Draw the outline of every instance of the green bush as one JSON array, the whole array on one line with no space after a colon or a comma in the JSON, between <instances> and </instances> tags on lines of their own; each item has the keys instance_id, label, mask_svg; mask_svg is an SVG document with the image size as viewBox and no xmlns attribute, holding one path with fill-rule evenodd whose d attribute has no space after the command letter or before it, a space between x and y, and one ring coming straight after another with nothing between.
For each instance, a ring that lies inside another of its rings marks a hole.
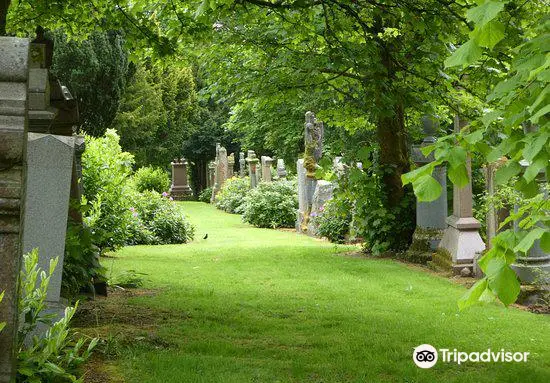
<instances>
[{"instance_id":1,"label":"green bush","mask_svg":"<svg viewBox=\"0 0 550 383\"><path fill-rule=\"evenodd\" d=\"M276 181L278 182L261 183L255 188L249 191L245 198L243 213L243 220L257 227L268 227L272 228L283 227L295 227L296 213L298 206L297 190L296 183L291 181Z\"/></svg>"},{"instance_id":2,"label":"green bush","mask_svg":"<svg viewBox=\"0 0 550 383\"><path fill-rule=\"evenodd\" d=\"M215 203L217 208L229 213L238 214L243 214L244 200L246 195L250 188L250 181L249 177L240 178L234 177L226 181L217 195Z\"/></svg>"},{"instance_id":3,"label":"green bush","mask_svg":"<svg viewBox=\"0 0 550 383\"><path fill-rule=\"evenodd\" d=\"M212 194L212 187L208 187L208 188L203 189L198 198L199 201L202 202L206 203L210 203L211 198Z\"/></svg>"},{"instance_id":4,"label":"green bush","mask_svg":"<svg viewBox=\"0 0 550 383\"><path fill-rule=\"evenodd\" d=\"M84 219L92 230L95 243L102 251L119 248L124 245L147 244L184 243L192 240L194 229L187 221L179 208L164 191L161 196L157 191L146 190L141 193L135 188L139 180L145 180L142 185L159 185L167 179L165 175L161 176L154 170L145 170L137 177L131 178L133 158L131 154L123 152L119 144L119 138L115 131L109 129L104 137L98 138L86 137L87 148L83 155L83 181L86 196L91 204ZM157 175L149 177L153 173Z\"/></svg>"},{"instance_id":5,"label":"green bush","mask_svg":"<svg viewBox=\"0 0 550 383\"><path fill-rule=\"evenodd\" d=\"M323 210L318 216L313 218L317 221L319 235L326 238L335 243L344 243L346 238L350 231L350 225L352 221L352 213L353 207L352 202L344 198L336 197L326 203Z\"/></svg>"},{"instance_id":6,"label":"green bush","mask_svg":"<svg viewBox=\"0 0 550 383\"><path fill-rule=\"evenodd\" d=\"M136 196L134 204L130 209L137 222L139 228L139 235L132 238L132 244L173 244L186 243L192 240L194 236L194 227L187 220L180 207L168 197L167 193L159 194L153 191L148 191Z\"/></svg>"},{"instance_id":7,"label":"green bush","mask_svg":"<svg viewBox=\"0 0 550 383\"><path fill-rule=\"evenodd\" d=\"M130 153L123 152L119 144L119 138L114 130L109 129L104 137L97 138L86 136L86 149L82 157L82 180L85 196L91 205L85 217L85 221L91 228L95 238L96 244L102 252L106 250L119 248L126 243L131 234L129 229L133 224L134 219L130 210L131 196L134 192L132 182L128 182L132 173L133 157Z\"/></svg>"},{"instance_id":8,"label":"green bush","mask_svg":"<svg viewBox=\"0 0 550 383\"><path fill-rule=\"evenodd\" d=\"M133 178L136 188L138 192L151 191L155 191L159 193L168 192L170 185L170 180L167 173L163 170L159 168L155 168L147 166L146 167L142 167L137 170L134 175Z\"/></svg>"},{"instance_id":9,"label":"green bush","mask_svg":"<svg viewBox=\"0 0 550 383\"><path fill-rule=\"evenodd\" d=\"M19 339L16 383L28 383L53 382L57 383L81 381L79 367L87 361L98 342L97 338L91 339L85 348L87 342L84 338L76 339L75 334L70 332L69 323L75 313L77 305L65 308L65 315L56 322L52 321L51 315L45 313L47 290L51 276L57 264L57 259L51 261L48 272L42 271L38 266L38 251L36 249L24 256L24 269L21 273L20 278L21 296L20 294L19 309L20 315L24 322L19 331L18 340ZM39 323L47 324L48 328L43 337L33 336L31 344L26 344L27 339L32 335Z\"/></svg>"},{"instance_id":10,"label":"green bush","mask_svg":"<svg viewBox=\"0 0 550 383\"><path fill-rule=\"evenodd\" d=\"M68 223L65 244L65 252L63 266L62 291L64 297L75 297L84 287L91 292L94 288L93 283L105 280L105 270L99 262L100 250L95 244L94 234L89 226L69 220Z\"/></svg>"}]
</instances>

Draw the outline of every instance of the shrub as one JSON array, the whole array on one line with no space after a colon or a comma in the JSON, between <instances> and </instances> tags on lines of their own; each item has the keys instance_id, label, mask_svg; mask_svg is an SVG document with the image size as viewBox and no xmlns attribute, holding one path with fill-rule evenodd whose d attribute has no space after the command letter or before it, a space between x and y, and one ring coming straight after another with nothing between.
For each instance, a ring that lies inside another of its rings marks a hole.
<instances>
[{"instance_id":1,"label":"shrub","mask_svg":"<svg viewBox=\"0 0 550 383\"><path fill-rule=\"evenodd\" d=\"M298 206L297 190L296 183L291 181L277 181L279 182L261 183L255 188L249 191L245 198L245 202L243 212L243 220L257 227L269 227L273 228L282 227L294 227L296 218L296 213Z\"/></svg>"},{"instance_id":2,"label":"shrub","mask_svg":"<svg viewBox=\"0 0 550 383\"><path fill-rule=\"evenodd\" d=\"M85 224L80 224L70 220L68 222L65 246L65 252L63 266L62 288L64 297L75 297L84 287L93 292L93 283L104 280L105 278L105 270L101 265L99 261L100 252L98 247L94 243L94 235L90 227Z\"/></svg>"},{"instance_id":3,"label":"shrub","mask_svg":"<svg viewBox=\"0 0 550 383\"><path fill-rule=\"evenodd\" d=\"M187 220L180 207L168 197L166 193L161 195L153 191L149 191L137 196L134 201L134 206L130 208L134 217L138 220L138 224L141 228L141 237L133 237L133 244L173 244L186 243L192 240L194 236L194 227Z\"/></svg>"},{"instance_id":4,"label":"shrub","mask_svg":"<svg viewBox=\"0 0 550 383\"><path fill-rule=\"evenodd\" d=\"M75 313L77 305L66 308L64 316L53 324L50 315L43 312L46 307L46 299L49 282L57 263L57 259L50 262L49 272L42 271L38 266L38 253L36 249L24 256L24 269L21 273L20 284L22 293L19 303L20 316L25 319L18 336L18 359L16 383L58 382L78 382L79 368L90 356L98 341L97 337L91 340L85 348L86 339L76 339L69 329L69 323ZM40 322L49 326L43 337L34 336L31 345L26 345L26 340L37 327Z\"/></svg>"},{"instance_id":5,"label":"shrub","mask_svg":"<svg viewBox=\"0 0 550 383\"><path fill-rule=\"evenodd\" d=\"M243 214L244 200L246 195L250 188L250 181L249 177L240 178L234 177L233 178L226 180L216 198L216 202L215 203L217 208L229 213L238 214Z\"/></svg>"},{"instance_id":6,"label":"shrub","mask_svg":"<svg viewBox=\"0 0 550 383\"><path fill-rule=\"evenodd\" d=\"M336 197L326 203L323 210L320 215L314 218L318 224L318 234L323 237L325 237L331 241L337 243L344 243L346 238L350 231L350 226L352 219L352 211L353 205L348 199Z\"/></svg>"},{"instance_id":7,"label":"shrub","mask_svg":"<svg viewBox=\"0 0 550 383\"><path fill-rule=\"evenodd\" d=\"M117 248L124 245L131 234L129 228L133 222L132 214L129 209L131 201L130 197L133 192L132 184L129 180L132 172L133 158L131 154L123 152L119 144L119 138L114 130L109 129L104 137L95 138L86 136L86 149L82 157L82 181L86 198L90 202L91 206L85 218L86 223L90 226L95 237L96 245L103 251Z\"/></svg>"},{"instance_id":8,"label":"shrub","mask_svg":"<svg viewBox=\"0 0 550 383\"><path fill-rule=\"evenodd\" d=\"M212 187L208 187L208 188L203 189L198 198L199 201L202 202L206 203L210 203L211 198L212 194Z\"/></svg>"},{"instance_id":9,"label":"shrub","mask_svg":"<svg viewBox=\"0 0 550 383\"><path fill-rule=\"evenodd\" d=\"M136 188L138 192L151 191L155 191L159 193L165 192L169 190L170 184L170 180L167 173L163 170L159 168L155 168L147 166L138 169L134 174L133 178Z\"/></svg>"}]
</instances>

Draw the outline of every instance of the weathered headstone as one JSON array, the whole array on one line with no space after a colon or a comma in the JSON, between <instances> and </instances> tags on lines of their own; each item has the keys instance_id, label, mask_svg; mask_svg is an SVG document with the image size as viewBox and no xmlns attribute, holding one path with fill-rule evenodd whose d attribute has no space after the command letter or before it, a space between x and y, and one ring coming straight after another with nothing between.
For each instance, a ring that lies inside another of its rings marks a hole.
<instances>
[{"instance_id":1,"label":"weathered headstone","mask_svg":"<svg viewBox=\"0 0 550 383\"><path fill-rule=\"evenodd\" d=\"M272 181L271 172L271 168L273 160L271 157L266 156L262 156L261 158L262 170L262 178L264 182L270 182Z\"/></svg>"},{"instance_id":2,"label":"weathered headstone","mask_svg":"<svg viewBox=\"0 0 550 383\"><path fill-rule=\"evenodd\" d=\"M307 230L307 222L304 223L308 213L308 204L307 197L305 192L306 174L306 170L304 166L304 159L298 159L296 164L297 168L298 199L298 206L296 226L296 230L300 232Z\"/></svg>"},{"instance_id":3,"label":"weathered headstone","mask_svg":"<svg viewBox=\"0 0 550 383\"><path fill-rule=\"evenodd\" d=\"M280 158L278 159L277 160L277 177L280 179L285 179L287 175L286 167L285 166L284 159Z\"/></svg>"},{"instance_id":4,"label":"weathered headstone","mask_svg":"<svg viewBox=\"0 0 550 383\"><path fill-rule=\"evenodd\" d=\"M213 188L212 197L211 201L214 202L217 195L221 189L227 178L228 172L228 161L227 150L223 147L219 147L218 152L218 156L216 164L215 179L215 183Z\"/></svg>"},{"instance_id":5,"label":"weathered headstone","mask_svg":"<svg viewBox=\"0 0 550 383\"><path fill-rule=\"evenodd\" d=\"M175 159L171 164L172 168L172 181L169 193L171 197L175 200L185 200L190 198L193 193L190 185L189 187L187 170L188 162L184 157L179 159Z\"/></svg>"},{"instance_id":6,"label":"weathered headstone","mask_svg":"<svg viewBox=\"0 0 550 383\"><path fill-rule=\"evenodd\" d=\"M463 187L453 186L453 214L446 219L448 226L439 245L438 257L444 255L449 256L452 263L452 269L455 274L473 274L474 270L474 261L476 258L476 253L480 253L485 249L485 245L479 233L480 224L478 220L473 217L473 202L471 178L471 160L468 156L466 166L467 166L469 181L467 185ZM468 123L455 116L455 132L459 132Z\"/></svg>"},{"instance_id":7,"label":"weathered headstone","mask_svg":"<svg viewBox=\"0 0 550 383\"><path fill-rule=\"evenodd\" d=\"M258 182L256 172L257 174L257 166L259 162L254 151L250 150L248 152L248 156L246 160L248 164L249 167L250 183L251 188L255 188L257 186Z\"/></svg>"},{"instance_id":8,"label":"weathered headstone","mask_svg":"<svg viewBox=\"0 0 550 383\"><path fill-rule=\"evenodd\" d=\"M82 181L82 155L85 149L85 140L83 136L74 136L75 141L74 144L74 153L72 173L70 198L74 201L80 201L82 196L84 193ZM80 209L70 206L69 209L69 217L75 222L82 223L83 219Z\"/></svg>"},{"instance_id":9,"label":"weathered headstone","mask_svg":"<svg viewBox=\"0 0 550 383\"><path fill-rule=\"evenodd\" d=\"M29 133L27 149L27 181L25 201L26 206L24 222L23 248L25 253L37 248L39 252L39 267L43 270L48 270L50 262L53 258L58 258L58 264L51 277L47 293L47 303L48 311L61 318L66 305L60 298L67 223L74 153L74 137L35 133Z\"/></svg>"},{"instance_id":10,"label":"weathered headstone","mask_svg":"<svg viewBox=\"0 0 550 383\"><path fill-rule=\"evenodd\" d=\"M314 236L318 235L318 222L315 218L322 214L324 207L325 203L333 198L333 194L335 185L329 181L323 180L318 180L316 184L316 188L313 196L311 209L310 216L311 218L308 222L307 231L308 235Z\"/></svg>"},{"instance_id":11,"label":"weathered headstone","mask_svg":"<svg viewBox=\"0 0 550 383\"><path fill-rule=\"evenodd\" d=\"M416 202L416 228L413 237L413 241L408 252L417 254L420 259L423 254L426 261L431 259L432 250L436 250L447 226L446 219L448 215L447 208L446 170L444 166L439 166L434 169L432 176L438 181L442 189L440 197L432 202ZM435 136L438 126L437 120L431 116L424 116L423 121L424 138L421 145L413 146L412 155L412 160L420 167L434 161L433 153L428 156L424 156L421 150L423 147L431 145L436 142Z\"/></svg>"},{"instance_id":12,"label":"weathered headstone","mask_svg":"<svg viewBox=\"0 0 550 383\"><path fill-rule=\"evenodd\" d=\"M208 165L208 170L207 187L213 187L215 183L215 170L216 166L214 161L210 161Z\"/></svg>"},{"instance_id":13,"label":"weathered headstone","mask_svg":"<svg viewBox=\"0 0 550 383\"><path fill-rule=\"evenodd\" d=\"M245 156L243 152L239 152L239 175L241 178L245 177L246 173L246 163Z\"/></svg>"},{"instance_id":14,"label":"weathered headstone","mask_svg":"<svg viewBox=\"0 0 550 383\"><path fill-rule=\"evenodd\" d=\"M10 37L0 37L0 97L0 291L4 291L5 295L0 305L0 322L6 322L6 326L0 333L0 383L9 383L15 376L15 348L18 325L18 279L20 272L22 251L21 238L23 231L23 220L25 204L25 180L26 166L25 155L27 140L27 113L29 54L29 40Z\"/></svg>"},{"instance_id":15,"label":"weathered headstone","mask_svg":"<svg viewBox=\"0 0 550 383\"><path fill-rule=\"evenodd\" d=\"M300 179L300 174L298 181L298 192L302 197L303 206L298 213L298 217L296 226L298 231L305 232L307 228L312 205L313 197L317 182L315 175L319 161L322 155L322 147L324 131L323 123L316 120L314 113L309 111L305 115L305 152L304 159L301 165L306 170L305 179Z\"/></svg>"},{"instance_id":16,"label":"weathered headstone","mask_svg":"<svg viewBox=\"0 0 550 383\"><path fill-rule=\"evenodd\" d=\"M345 164L343 163L342 158L341 156L338 156L334 158L333 163L333 167L332 165L333 170L337 176L337 177L341 177L345 174L346 168Z\"/></svg>"},{"instance_id":17,"label":"weathered headstone","mask_svg":"<svg viewBox=\"0 0 550 383\"><path fill-rule=\"evenodd\" d=\"M232 154L228 156L228 160L227 179L231 178L234 176L234 172L235 160L234 153L232 153Z\"/></svg>"}]
</instances>

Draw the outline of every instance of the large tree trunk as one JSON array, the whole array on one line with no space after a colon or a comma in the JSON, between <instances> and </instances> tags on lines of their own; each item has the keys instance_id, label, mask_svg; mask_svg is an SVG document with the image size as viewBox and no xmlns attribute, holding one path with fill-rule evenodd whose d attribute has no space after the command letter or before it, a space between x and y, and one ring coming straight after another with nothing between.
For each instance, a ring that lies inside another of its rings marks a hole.
<instances>
[{"instance_id":1,"label":"large tree trunk","mask_svg":"<svg viewBox=\"0 0 550 383\"><path fill-rule=\"evenodd\" d=\"M0 0L0 36L5 36L6 34L6 22L8 10L11 0Z\"/></svg>"},{"instance_id":2,"label":"large tree trunk","mask_svg":"<svg viewBox=\"0 0 550 383\"><path fill-rule=\"evenodd\" d=\"M384 174L382 179L386 189L388 203L389 207L397 207L405 195L401 179L401 175L409 171L410 167L408 157L409 154L407 149L405 133L404 115L402 103L397 103L393 108L392 113L379 115L377 126L377 137L380 150L380 164L383 170Z\"/></svg>"},{"instance_id":3,"label":"large tree trunk","mask_svg":"<svg viewBox=\"0 0 550 383\"><path fill-rule=\"evenodd\" d=\"M392 54L394 47L381 41L380 48L380 57L384 70L377 79L376 104L378 114L377 129L377 138L380 149L380 164L384 172L383 181L386 187L389 208L398 206L405 194L400 176L410 170L409 157L406 140L403 97L397 85L396 70Z\"/></svg>"}]
</instances>

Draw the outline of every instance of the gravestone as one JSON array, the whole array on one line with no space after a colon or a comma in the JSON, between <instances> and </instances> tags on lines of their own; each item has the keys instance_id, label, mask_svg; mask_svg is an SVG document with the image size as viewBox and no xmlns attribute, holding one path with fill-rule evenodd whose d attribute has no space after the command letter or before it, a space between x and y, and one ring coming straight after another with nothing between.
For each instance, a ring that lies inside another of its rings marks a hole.
<instances>
[{"instance_id":1,"label":"gravestone","mask_svg":"<svg viewBox=\"0 0 550 383\"><path fill-rule=\"evenodd\" d=\"M250 185L251 189L256 187L258 183L257 175L257 166L259 162L254 151L250 150L248 152L248 156L246 160L248 164L249 168L250 181Z\"/></svg>"},{"instance_id":2,"label":"gravestone","mask_svg":"<svg viewBox=\"0 0 550 383\"><path fill-rule=\"evenodd\" d=\"M38 247L39 255L39 267L43 270L48 270L51 259L58 258L58 263L51 278L47 293L47 303L48 311L55 314L58 318L62 316L66 305L60 298L66 235L74 152L74 137L35 133L29 133L27 148L27 183L25 201L26 207L24 221L23 250L25 254Z\"/></svg>"},{"instance_id":3,"label":"gravestone","mask_svg":"<svg viewBox=\"0 0 550 383\"><path fill-rule=\"evenodd\" d=\"M218 152L218 156L216 164L215 178L215 182L212 193L212 197L211 202L214 202L217 195L221 189L227 178L228 172L228 161L227 150L223 147L219 147Z\"/></svg>"},{"instance_id":4,"label":"gravestone","mask_svg":"<svg viewBox=\"0 0 550 383\"><path fill-rule=\"evenodd\" d=\"M437 255L441 265L441 259L446 259L451 265L453 273L464 275L473 275L474 271L474 261L476 258L476 253L480 253L485 249L485 245L479 233L480 224L478 220L473 217L473 202L471 178L471 160L468 156L466 163L469 181L467 185L463 187L453 186L453 214L447 218L446 222L448 226L444 233L439 245ZM458 133L468 124L458 116L455 116L454 127L456 133Z\"/></svg>"},{"instance_id":5,"label":"gravestone","mask_svg":"<svg viewBox=\"0 0 550 383\"><path fill-rule=\"evenodd\" d=\"M246 173L246 162L245 157L243 152L239 152L239 175L241 178L245 177Z\"/></svg>"},{"instance_id":6,"label":"gravestone","mask_svg":"<svg viewBox=\"0 0 550 383\"><path fill-rule=\"evenodd\" d=\"M264 182L270 182L272 181L271 172L271 168L273 160L271 157L266 156L262 156L261 158L262 170L262 178Z\"/></svg>"},{"instance_id":7,"label":"gravestone","mask_svg":"<svg viewBox=\"0 0 550 383\"><path fill-rule=\"evenodd\" d=\"M413 241L410 247L407 255L410 260L417 262L424 263L432 259L432 251L437 249L446 228L447 228L446 219L448 215L447 208L447 197L446 170L444 166L437 166L433 171L432 175L441 186L442 190L441 194L438 199L430 202L421 202L417 200L416 205L416 228L413 237ZM424 138L422 144L413 146L412 155L412 160L420 167L435 161L433 154L426 156L422 153L421 149L436 142L435 134L438 128L438 122L433 116L424 116L423 123Z\"/></svg>"},{"instance_id":8,"label":"gravestone","mask_svg":"<svg viewBox=\"0 0 550 383\"><path fill-rule=\"evenodd\" d=\"M280 179L285 179L287 175L286 167L285 166L284 159L280 158L277 161L277 177Z\"/></svg>"},{"instance_id":9,"label":"gravestone","mask_svg":"<svg viewBox=\"0 0 550 383\"><path fill-rule=\"evenodd\" d=\"M186 200L191 198L193 194L192 190L188 183L188 174L187 172L188 162L184 157L179 159L175 159L171 164L172 168L172 181L171 186L169 192L171 197L175 200Z\"/></svg>"},{"instance_id":10,"label":"gravestone","mask_svg":"<svg viewBox=\"0 0 550 383\"><path fill-rule=\"evenodd\" d=\"M74 153L71 183L70 199L74 201L80 201L82 196L84 193L82 181L82 155L85 149L85 140L83 136L74 136L75 141L74 144ZM80 209L70 206L69 209L69 217L75 222L82 224L83 220Z\"/></svg>"},{"instance_id":11,"label":"gravestone","mask_svg":"<svg viewBox=\"0 0 550 383\"><path fill-rule=\"evenodd\" d=\"M304 166L304 159L297 159L297 173L298 195L298 205L299 205L297 213L296 229L298 232L302 232L307 229L306 225L305 228L303 224L308 213L307 211L308 205L307 197L305 193L306 174L306 170Z\"/></svg>"},{"instance_id":12,"label":"gravestone","mask_svg":"<svg viewBox=\"0 0 550 383\"><path fill-rule=\"evenodd\" d=\"M318 180L316 184L316 188L313 195L310 216L311 219L308 221L307 232L308 235L314 236L318 235L318 220L315 219L323 212L325 203L333 198L333 196L335 185L329 181L323 180Z\"/></svg>"},{"instance_id":13,"label":"gravestone","mask_svg":"<svg viewBox=\"0 0 550 383\"><path fill-rule=\"evenodd\" d=\"M302 196L302 207L299 211L296 226L297 230L301 232L307 232L309 217L311 212L313 197L317 183L315 173L318 167L318 163L322 155L322 147L324 131L323 123L316 120L314 113L310 111L305 114L305 153L303 161L298 163L298 167L302 166L305 170L305 178L298 178L298 194ZM301 169L297 171L300 173Z\"/></svg>"},{"instance_id":14,"label":"gravestone","mask_svg":"<svg viewBox=\"0 0 550 383\"><path fill-rule=\"evenodd\" d=\"M215 170L216 166L214 161L210 161L208 165L208 170L207 187L213 187L215 183Z\"/></svg>"},{"instance_id":15,"label":"gravestone","mask_svg":"<svg viewBox=\"0 0 550 383\"><path fill-rule=\"evenodd\" d=\"M21 238L23 234L23 221L25 206L25 181L26 165L25 156L27 140L27 125L28 113L27 106L28 90L29 40L11 37L0 37L0 97L0 290L5 293L3 300L0 304L0 322L6 322L6 326L0 333L0 383L9 383L15 376L15 349L19 317L18 312L18 279L20 272L22 251Z\"/></svg>"},{"instance_id":16,"label":"gravestone","mask_svg":"<svg viewBox=\"0 0 550 383\"><path fill-rule=\"evenodd\" d=\"M334 172L338 178L342 177L345 173L346 169L346 167L342 160L342 156L338 156L334 158L332 167Z\"/></svg>"},{"instance_id":17,"label":"gravestone","mask_svg":"<svg viewBox=\"0 0 550 383\"><path fill-rule=\"evenodd\" d=\"M234 153L232 153L232 154L228 156L228 160L227 179L231 178L234 176L234 172L235 160Z\"/></svg>"}]
</instances>

